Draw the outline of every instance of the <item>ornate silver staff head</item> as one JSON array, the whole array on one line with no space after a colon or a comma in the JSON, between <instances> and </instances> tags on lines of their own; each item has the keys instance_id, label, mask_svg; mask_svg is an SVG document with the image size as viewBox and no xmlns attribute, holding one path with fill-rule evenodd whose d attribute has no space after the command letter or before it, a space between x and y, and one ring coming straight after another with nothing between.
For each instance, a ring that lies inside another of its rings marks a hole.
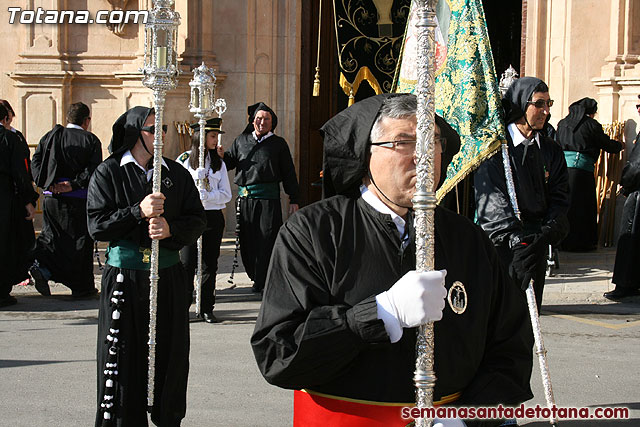
<instances>
[{"instance_id":1,"label":"ornate silver staff head","mask_svg":"<svg viewBox=\"0 0 640 427\"><path fill-rule=\"evenodd\" d=\"M519 76L515 69L510 65L509 67L502 75L499 82L499 89L503 97L504 97L508 89Z\"/></svg>"},{"instance_id":2,"label":"ornate silver staff head","mask_svg":"<svg viewBox=\"0 0 640 427\"><path fill-rule=\"evenodd\" d=\"M180 14L173 9L174 0L155 0L145 27L145 45L143 73L144 73L143 84L154 90L173 90L177 85L177 78L179 74L177 48L177 29L180 23Z\"/></svg>"},{"instance_id":3,"label":"ornate silver staff head","mask_svg":"<svg viewBox=\"0 0 640 427\"><path fill-rule=\"evenodd\" d=\"M194 77L189 84L191 88L191 95L189 107L191 112L198 118L209 116L213 112L214 108L216 77L213 69L206 66L203 61L201 65L193 70Z\"/></svg>"},{"instance_id":4,"label":"ornate silver staff head","mask_svg":"<svg viewBox=\"0 0 640 427\"><path fill-rule=\"evenodd\" d=\"M215 110L219 118L227 109L226 100L222 98L218 98L215 102Z\"/></svg>"}]
</instances>

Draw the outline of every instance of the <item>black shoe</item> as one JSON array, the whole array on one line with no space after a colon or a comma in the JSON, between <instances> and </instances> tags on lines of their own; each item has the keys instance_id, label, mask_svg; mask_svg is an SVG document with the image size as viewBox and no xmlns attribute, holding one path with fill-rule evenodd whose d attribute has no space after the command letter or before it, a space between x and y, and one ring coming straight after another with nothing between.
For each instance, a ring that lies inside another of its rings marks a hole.
<instances>
[{"instance_id":1,"label":"black shoe","mask_svg":"<svg viewBox=\"0 0 640 427\"><path fill-rule=\"evenodd\" d=\"M218 321L218 320L214 315L212 312L207 312L202 314L203 318L206 323L217 323Z\"/></svg>"},{"instance_id":2,"label":"black shoe","mask_svg":"<svg viewBox=\"0 0 640 427\"><path fill-rule=\"evenodd\" d=\"M0 307L4 307L11 306L17 304L17 299L14 297L10 295L8 295L8 296L0 298Z\"/></svg>"},{"instance_id":3,"label":"black shoe","mask_svg":"<svg viewBox=\"0 0 640 427\"><path fill-rule=\"evenodd\" d=\"M252 287L252 292L255 293L262 293L263 289L258 287L254 285Z\"/></svg>"},{"instance_id":4,"label":"black shoe","mask_svg":"<svg viewBox=\"0 0 640 427\"><path fill-rule=\"evenodd\" d=\"M610 300L617 301L626 297L636 296L640 295L640 290L631 288L620 287L616 287L613 291L610 291L603 294L604 297Z\"/></svg>"},{"instance_id":5,"label":"black shoe","mask_svg":"<svg viewBox=\"0 0 640 427\"><path fill-rule=\"evenodd\" d=\"M75 300L93 299L97 297L99 293L97 288L93 288L86 291L79 292L75 293L72 293L72 299Z\"/></svg>"},{"instance_id":6,"label":"black shoe","mask_svg":"<svg viewBox=\"0 0 640 427\"><path fill-rule=\"evenodd\" d=\"M41 295L46 296L51 296L50 288L47 280L42 271L38 266L35 265L30 268L28 272L31 280L31 284L35 285L35 288Z\"/></svg>"}]
</instances>

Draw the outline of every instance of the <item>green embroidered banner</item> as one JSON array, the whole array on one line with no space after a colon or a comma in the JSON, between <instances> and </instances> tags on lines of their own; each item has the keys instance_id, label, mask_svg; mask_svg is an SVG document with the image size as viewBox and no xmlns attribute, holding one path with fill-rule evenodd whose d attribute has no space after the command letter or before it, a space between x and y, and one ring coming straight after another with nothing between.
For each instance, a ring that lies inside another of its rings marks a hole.
<instances>
[{"instance_id":1,"label":"green embroidered banner","mask_svg":"<svg viewBox=\"0 0 640 427\"><path fill-rule=\"evenodd\" d=\"M436 112L447 120L450 125L457 130L461 138L461 149L449 166L446 180L436 194L439 201L442 197L499 148L501 143L506 142L504 125L502 120L501 101L483 8L480 0L440 0L437 7L436 52L436 83L435 100ZM416 38L413 32L416 18L413 4L404 41L401 62L395 78L395 92L413 92L417 81L416 65Z\"/></svg>"}]
</instances>

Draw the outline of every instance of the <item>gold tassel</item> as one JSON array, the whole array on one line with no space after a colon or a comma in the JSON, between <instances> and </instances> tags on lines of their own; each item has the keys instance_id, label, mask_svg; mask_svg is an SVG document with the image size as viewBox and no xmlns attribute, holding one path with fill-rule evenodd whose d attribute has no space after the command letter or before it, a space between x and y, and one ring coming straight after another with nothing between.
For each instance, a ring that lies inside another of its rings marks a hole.
<instances>
[{"instance_id":1,"label":"gold tassel","mask_svg":"<svg viewBox=\"0 0 640 427\"><path fill-rule=\"evenodd\" d=\"M319 13L318 36L317 59L317 65L315 69L316 72L314 77L313 90L312 96L317 98L320 94L320 77L319 73L320 69L320 50L321 36L322 14L322 0L319 0Z\"/></svg>"}]
</instances>

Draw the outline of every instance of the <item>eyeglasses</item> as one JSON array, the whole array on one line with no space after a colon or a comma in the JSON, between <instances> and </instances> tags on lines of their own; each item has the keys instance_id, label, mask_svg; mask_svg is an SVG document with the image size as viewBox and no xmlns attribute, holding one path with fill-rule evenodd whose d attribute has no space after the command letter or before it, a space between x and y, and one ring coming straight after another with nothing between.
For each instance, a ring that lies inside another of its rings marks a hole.
<instances>
[{"instance_id":1,"label":"eyeglasses","mask_svg":"<svg viewBox=\"0 0 640 427\"><path fill-rule=\"evenodd\" d=\"M379 146L387 148L393 148L400 153L405 154L412 154L415 152L416 140L401 140L397 141L373 142L370 144L374 146ZM444 152L446 148L446 137L438 137L440 138L435 138L435 142L439 142L442 152Z\"/></svg>"},{"instance_id":2,"label":"eyeglasses","mask_svg":"<svg viewBox=\"0 0 640 427\"><path fill-rule=\"evenodd\" d=\"M150 133L155 134L155 126L153 125L151 126L146 126L141 128L141 131L145 131ZM166 133L168 128L167 125L162 125L162 130L165 134Z\"/></svg>"},{"instance_id":3,"label":"eyeglasses","mask_svg":"<svg viewBox=\"0 0 640 427\"><path fill-rule=\"evenodd\" d=\"M538 99L540 100L532 101L527 101L527 104L530 104L535 106L536 108L541 109L545 107L545 106L552 107L554 103L554 100L550 100Z\"/></svg>"}]
</instances>

